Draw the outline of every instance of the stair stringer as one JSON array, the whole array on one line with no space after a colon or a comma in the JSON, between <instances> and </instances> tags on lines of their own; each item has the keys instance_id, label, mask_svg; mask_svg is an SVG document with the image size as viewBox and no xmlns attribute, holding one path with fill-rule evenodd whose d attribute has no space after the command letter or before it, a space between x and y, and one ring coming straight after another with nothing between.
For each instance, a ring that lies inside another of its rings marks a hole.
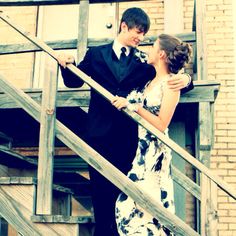
<instances>
[{"instance_id":1,"label":"stair stringer","mask_svg":"<svg viewBox=\"0 0 236 236\"><path fill-rule=\"evenodd\" d=\"M64 236L79 236L79 224L75 223L76 224L56 223L33 223L31 220L31 216L34 215L34 205L35 185L18 185L20 184L15 185L11 184L12 185L0 185L0 213L5 220L10 224L21 234L26 236L30 235L39 236L37 235Z\"/></svg>"}]
</instances>

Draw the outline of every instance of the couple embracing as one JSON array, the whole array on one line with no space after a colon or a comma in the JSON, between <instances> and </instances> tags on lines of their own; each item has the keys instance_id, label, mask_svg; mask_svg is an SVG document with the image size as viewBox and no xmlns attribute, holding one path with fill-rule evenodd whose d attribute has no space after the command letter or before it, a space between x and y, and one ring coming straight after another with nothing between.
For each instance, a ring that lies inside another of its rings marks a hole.
<instances>
[{"instance_id":1,"label":"couple embracing","mask_svg":"<svg viewBox=\"0 0 236 236\"><path fill-rule=\"evenodd\" d=\"M120 23L119 34L111 44L90 48L82 61L78 64L78 68L90 76L103 87L115 95L115 100L110 103L92 89L88 117L88 122L86 136L87 143L91 146L111 163L139 185L151 192L162 205L173 213L175 213L173 191L173 184L170 172L171 152L163 143L120 111L124 106L137 113L168 136L168 126L173 115L181 93L189 91L194 87L189 74L177 74L190 59L191 49L189 45L170 35L163 34L159 35L148 56L136 48L144 38L150 27L150 20L147 14L140 8L129 8L124 12ZM94 236L144 235L173 235L173 233L147 212L136 204L131 198L120 192L120 190L90 166L89 170L92 189L92 197L96 224ZM83 81L79 79L65 67L67 63L75 63L74 58L69 55L59 54L58 59L65 85L69 87L79 87L83 85Z\"/></svg>"}]
</instances>

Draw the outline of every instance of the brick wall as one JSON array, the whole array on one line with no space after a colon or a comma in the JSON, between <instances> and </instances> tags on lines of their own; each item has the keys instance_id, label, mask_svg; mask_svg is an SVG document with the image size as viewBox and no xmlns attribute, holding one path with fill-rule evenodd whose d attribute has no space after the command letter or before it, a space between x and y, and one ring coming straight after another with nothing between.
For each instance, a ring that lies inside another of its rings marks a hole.
<instances>
[{"instance_id":1,"label":"brick wall","mask_svg":"<svg viewBox=\"0 0 236 236\"><path fill-rule=\"evenodd\" d=\"M211 158L211 168L234 188L236 187L236 111L235 113L236 103L235 84L236 84L234 64L235 60L234 47L233 17L232 4L233 4L232 0L208 0L206 4L207 10L206 14L207 18L207 37L208 59L208 79L220 81L221 85L220 91L216 100L215 109L215 143ZM227 197L225 193L219 190L218 195L219 232L218 236L236 236L236 202L229 197Z\"/></svg>"},{"instance_id":2,"label":"brick wall","mask_svg":"<svg viewBox=\"0 0 236 236\"><path fill-rule=\"evenodd\" d=\"M206 16L207 20L206 24L207 40L208 77L207 80L215 80L221 83L221 87L215 105L215 119L214 123L215 133L215 143L211 155L211 169L214 171L235 188L236 186L236 105L236 91L235 87L236 81L235 68L235 47L234 43L233 14L232 8L233 0L206 0ZM227 196L223 191L219 190L218 193L218 212L219 216L218 225L218 236L236 236L236 202ZM185 0L184 5L185 9L184 16L185 31L190 32L192 25L192 17L190 12L193 7L193 0Z\"/></svg>"},{"instance_id":3,"label":"brick wall","mask_svg":"<svg viewBox=\"0 0 236 236\"><path fill-rule=\"evenodd\" d=\"M151 35L153 36L159 34L164 30L164 1L162 0L149 0L147 1L139 1L135 2L135 5L132 1L130 2L120 3L119 6L119 10L120 14L122 14L124 10L130 7L140 7L144 9L145 11L149 16L151 20L151 26L149 31L147 35Z\"/></svg>"},{"instance_id":4,"label":"brick wall","mask_svg":"<svg viewBox=\"0 0 236 236\"><path fill-rule=\"evenodd\" d=\"M6 78L20 88L27 88L31 87L33 69L34 53L23 53L25 54L5 55L0 55L0 72L2 76ZM4 13L10 17L12 21L16 23L22 28L34 35L36 30L36 25L37 7L2 7L1 9ZM28 41L3 21L0 21L0 28L1 32L0 43L2 45L9 44L28 43ZM24 14L21 13L24 12Z\"/></svg>"}]
</instances>

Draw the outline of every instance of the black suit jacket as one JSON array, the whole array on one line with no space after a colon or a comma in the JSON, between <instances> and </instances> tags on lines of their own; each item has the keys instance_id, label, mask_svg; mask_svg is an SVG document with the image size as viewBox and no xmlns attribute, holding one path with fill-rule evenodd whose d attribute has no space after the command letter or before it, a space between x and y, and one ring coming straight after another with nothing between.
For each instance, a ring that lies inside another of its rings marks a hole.
<instances>
[{"instance_id":1,"label":"black suit jacket","mask_svg":"<svg viewBox=\"0 0 236 236\"><path fill-rule=\"evenodd\" d=\"M77 67L90 76L103 87L115 95L126 97L133 89L142 89L147 82L155 77L156 73L153 66L141 62L139 57L135 56L135 48L132 53L130 62L127 66L126 74L122 80L118 81L114 65L113 60L117 59L113 51L112 46L114 44L108 44L106 45L90 48L87 52L83 60ZM115 133L119 136L128 135L131 137L137 135L137 125L130 118L123 114L111 105L112 104L92 89L91 90L91 97L88 115L88 120L87 135L90 137L104 137L108 138L115 135ZM62 74L66 87L79 87L83 85L83 81L78 78L67 69L62 69Z\"/></svg>"}]
</instances>

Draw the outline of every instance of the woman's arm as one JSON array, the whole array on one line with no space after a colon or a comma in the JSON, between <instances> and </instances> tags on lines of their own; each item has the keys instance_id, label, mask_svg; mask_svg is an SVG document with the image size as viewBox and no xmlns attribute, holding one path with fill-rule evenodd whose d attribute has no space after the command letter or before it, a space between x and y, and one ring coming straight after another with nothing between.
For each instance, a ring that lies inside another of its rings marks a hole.
<instances>
[{"instance_id":1,"label":"woman's arm","mask_svg":"<svg viewBox=\"0 0 236 236\"><path fill-rule=\"evenodd\" d=\"M135 112L150 123L159 130L163 132L167 128L170 123L179 100L180 95L180 91L175 91L165 86L164 91L162 102L160 110L159 115L155 115L150 112L144 108L139 104L129 104L126 98L116 97L112 104L120 110L121 109L125 107L133 106Z\"/></svg>"}]
</instances>

